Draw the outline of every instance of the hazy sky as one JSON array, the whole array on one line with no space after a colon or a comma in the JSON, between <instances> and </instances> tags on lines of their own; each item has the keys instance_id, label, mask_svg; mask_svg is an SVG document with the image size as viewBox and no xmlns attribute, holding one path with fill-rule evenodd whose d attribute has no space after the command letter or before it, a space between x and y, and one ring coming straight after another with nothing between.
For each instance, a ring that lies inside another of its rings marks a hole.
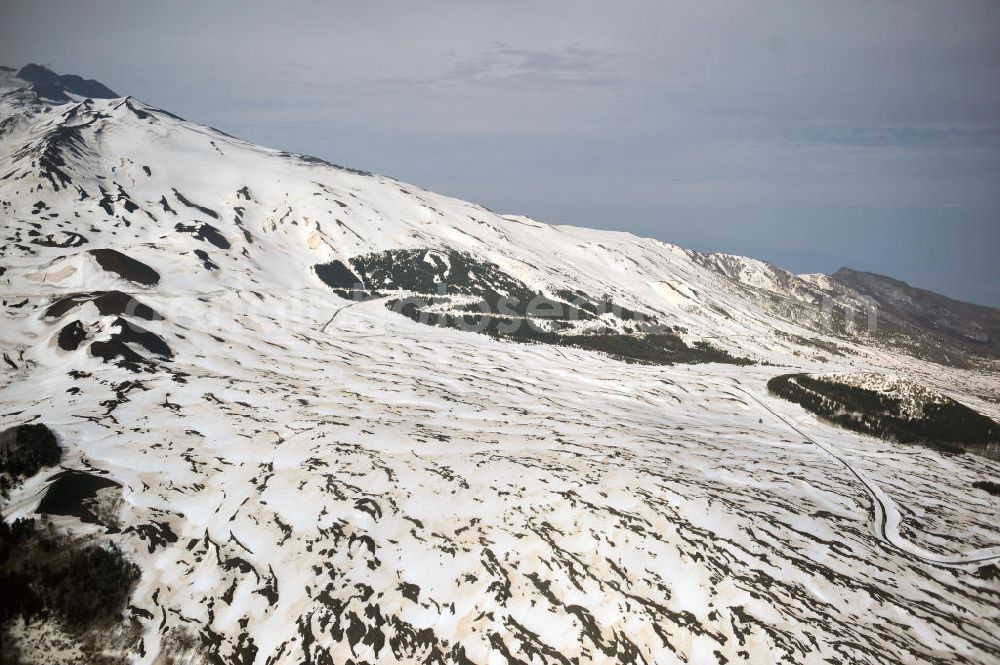
<instances>
[{"instance_id":1,"label":"hazy sky","mask_svg":"<svg viewBox=\"0 0 1000 665\"><path fill-rule=\"evenodd\" d=\"M832 271L843 265L882 272L961 298L1000 306L1000 7L996 0L772 2L653 1L478 2L62 2L0 0L0 63L16 67L30 61L97 79L117 91L252 141L394 176L443 193L478 202L499 212L526 214L544 221L626 230L695 248L754 255L799 272Z\"/></svg>"}]
</instances>

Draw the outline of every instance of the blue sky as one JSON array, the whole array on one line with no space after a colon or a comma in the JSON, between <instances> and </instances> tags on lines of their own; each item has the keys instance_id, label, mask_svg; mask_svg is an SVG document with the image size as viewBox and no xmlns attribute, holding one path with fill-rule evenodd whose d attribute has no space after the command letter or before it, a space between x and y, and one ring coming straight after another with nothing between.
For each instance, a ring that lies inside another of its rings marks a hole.
<instances>
[{"instance_id":1,"label":"blue sky","mask_svg":"<svg viewBox=\"0 0 1000 665\"><path fill-rule=\"evenodd\" d=\"M799 272L832 271L844 265L883 273L960 298L1000 307L1000 19L1000 3L990 1L686 2L477 2L247 3L5 2L0 10L0 63L17 66L32 61L100 80L116 90L261 144L320 156L341 164L372 170L505 212L526 214L544 221L625 230L691 247L752 255Z\"/></svg>"}]
</instances>

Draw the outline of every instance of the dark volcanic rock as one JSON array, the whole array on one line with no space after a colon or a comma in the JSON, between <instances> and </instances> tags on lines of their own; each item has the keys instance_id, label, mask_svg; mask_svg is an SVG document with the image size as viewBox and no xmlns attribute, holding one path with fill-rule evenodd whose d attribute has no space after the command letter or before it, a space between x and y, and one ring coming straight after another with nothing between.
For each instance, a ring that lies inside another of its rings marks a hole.
<instances>
[{"instance_id":1,"label":"dark volcanic rock","mask_svg":"<svg viewBox=\"0 0 1000 665\"><path fill-rule=\"evenodd\" d=\"M120 332L112 334L110 340L91 342L90 351L92 355L108 362L118 359L120 365L134 371L150 368L156 364L152 359L142 356L132 347L139 347L163 360L170 360L173 356L172 350L162 337L118 316L112 325L120 328Z\"/></svg>"},{"instance_id":2,"label":"dark volcanic rock","mask_svg":"<svg viewBox=\"0 0 1000 665\"><path fill-rule=\"evenodd\" d=\"M43 315L47 318L58 318L88 302L94 303L101 315L121 315L132 316L149 321L162 320L162 316L153 309L127 294L116 290L73 294L62 298L50 304Z\"/></svg>"},{"instance_id":3,"label":"dark volcanic rock","mask_svg":"<svg viewBox=\"0 0 1000 665\"><path fill-rule=\"evenodd\" d=\"M98 523L97 517L87 505L87 501L94 498L99 490L111 487L120 488L121 484L109 479L82 471L68 470L54 475L36 511L41 514L71 516L76 517L84 522Z\"/></svg>"},{"instance_id":4,"label":"dark volcanic rock","mask_svg":"<svg viewBox=\"0 0 1000 665\"><path fill-rule=\"evenodd\" d=\"M58 340L59 347L68 351L77 349L82 341L86 338L86 332L82 324L79 320L75 320L62 328L59 333Z\"/></svg>"},{"instance_id":5,"label":"dark volcanic rock","mask_svg":"<svg viewBox=\"0 0 1000 665\"><path fill-rule=\"evenodd\" d=\"M208 242L221 249L228 249L231 245L222 234L218 228L210 224L206 223L184 224L178 222L175 226L175 231L189 233L199 240Z\"/></svg>"},{"instance_id":6,"label":"dark volcanic rock","mask_svg":"<svg viewBox=\"0 0 1000 665\"><path fill-rule=\"evenodd\" d=\"M157 284L159 280L159 273L147 265L114 249L94 249L88 251L97 261L102 268L126 279L140 284L149 286Z\"/></svg>"}]
</instances>

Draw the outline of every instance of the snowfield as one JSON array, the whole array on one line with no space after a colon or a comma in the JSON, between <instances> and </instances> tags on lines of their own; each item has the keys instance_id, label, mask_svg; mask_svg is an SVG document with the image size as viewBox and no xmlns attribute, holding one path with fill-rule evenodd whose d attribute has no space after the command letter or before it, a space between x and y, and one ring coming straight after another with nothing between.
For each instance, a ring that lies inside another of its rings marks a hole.
<instances>
[{"instance_id":1,"label":"snowfield","mask_svg":"<svg viewBox=\"0 0 1000 665\"><path fill-rule=\"evenodd\" d=\"M134 662L313 663L992 663L1000 659L999 499L972 487L973 481L1000 477L1000 461L875 440L835 428L767 392L768 378L793 371L887 375L953 398L995 419L1000 418L1000 381L994 363L967 370L930 363L858 331L824 332L820 298L834 293L824 276L798 277L749 258L699 254L651 239L506 216L384 177L258 147L126 98L46 105L7 72L0 88L0 204L3 223L0 427L43 421L59 436L65 468L83 470L121 484L114 528L53 515L58 527L117 542L143 572L125 614L141 626L141 640L123 655ZM569 288L609 299L673 327L689 345L701 340L758 364L637 365L576 347L522 343L418 323L385 307L393 289L363 302L340 297L317 277L314 266L398 248L467 252L545 295ZM34 514L57 469L48 469L13 491L2 514L7 521ZM44 624L14 634L35 661L59 660L31 638ZM842 288L835 295L845 312L864 300Z\"/></svg>"}]
</instances>

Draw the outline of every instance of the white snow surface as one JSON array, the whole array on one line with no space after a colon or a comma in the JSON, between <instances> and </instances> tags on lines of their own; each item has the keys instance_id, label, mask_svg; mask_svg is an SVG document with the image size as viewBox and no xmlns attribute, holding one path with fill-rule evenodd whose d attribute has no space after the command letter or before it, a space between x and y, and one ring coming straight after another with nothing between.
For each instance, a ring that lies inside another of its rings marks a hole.
<instances>
[{"instance_id":1,"label":"white snow surface","mask_svg":"<svg viewBox=\"0 0 1000 665\"><path fill-rule=\"evenodd\" d=\"M996 419L1000 389L996 373L942 367L853 339L824 336L761 305L759 289L802 304L820 296L823 279L797 277L751 259L698 253L631 234L543 224L525 217L505 216L380 175L364 174L249 144L126 98L46 107L34 101L7 75L0 93L0 212L4 219L1 426L44 421L66 449L64 467L104 473L124 486L119 533L109 535L143 570L128 613L143 623L142 649L127 657L148 664L167 654L172 631L189 631L204 653L232 663L558 663L833 663L998 662L1000 581L987 570L997 551L997 500L971 484L1000 474L998 462L887 443L834 428L766 391L768 378L792 371L890 374L944 393ZM380 300L357 303L339 298L316 277L313 265L398 247L470 252L545 293L568 288L604 295L682 328L687 342L703 340L768 365L634 365L584 350L498 341L483 335L420 325L388 310ZM50 318L45 308L68 293L122 290L163 317L135 322L166 341L174 357L140 373L100 360L87 349L121 329L92 302ZM87 250L112 248L157 270L159 283L143 286L103 269ZM52 473L44 472L14 492L3 516L8 520L33 513ZM71 352L57 344L60 329L78 319L88 342ZM207 224L225 239L226 249L184 230ZM821 339L844 352L834 357L802 339Z\"/></svg>"}]
</instances>

